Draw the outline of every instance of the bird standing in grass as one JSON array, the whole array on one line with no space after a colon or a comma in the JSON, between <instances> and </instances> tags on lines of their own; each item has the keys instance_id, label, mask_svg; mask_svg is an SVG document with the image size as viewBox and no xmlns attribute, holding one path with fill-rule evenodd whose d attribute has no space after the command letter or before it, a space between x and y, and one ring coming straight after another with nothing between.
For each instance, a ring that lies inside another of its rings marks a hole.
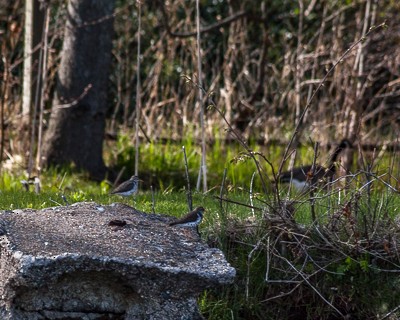
<instances>
[{"instance_id":1,"label":"bird standing in grass","mask_svg":"<svg viewBox=\"0 0 400 320\"><path fill-rule=\"evenodd\" d=\"M196 227L197 232L200 234L198 228L198 226L201 222L202 221L205 210L203 207L197 207L197 208L190 212L180 219L177 220L169 224L170 226L174 226L174 225L182 227Z\"/></svg>"},{"instance_id":2,"label":"bird standing in grass","mask_svg":"<svg viewBox=\"0 0 400 320\"><path fill-rule=\"evenodd\" d=\"M330 183L336 172L336 162L339 155L344 149L348 148L352 148L352 144L347 139L343 139L340 143L336 148L332 154L329 160L328 167L317 165L312 169L312 165L308 165L294 168L290 171L284 172L279 176L279 181L282 183L292 183L295 188L299 190L303 190L315 185L322 180L328 180Z\"/></svg>"},{"instance_id":3,"label":"bird standing in grass","mask_svg":"<svg viewBox=\"0 0 400 320\"><path fill-rule=\"evenodd\" d=\"M113 194L122 196L127 197L133 195L135 195L138 191L139 181L142 181L135 175L128 180L122 183L113 190L110 194Z\"/></svg>"}]
</instances>

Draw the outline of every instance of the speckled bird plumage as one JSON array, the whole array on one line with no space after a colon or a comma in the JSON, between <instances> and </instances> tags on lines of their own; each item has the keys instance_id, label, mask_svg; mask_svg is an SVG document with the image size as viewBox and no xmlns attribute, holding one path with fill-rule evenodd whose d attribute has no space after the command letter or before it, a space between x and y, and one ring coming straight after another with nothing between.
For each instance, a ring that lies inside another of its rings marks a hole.
<instances>
[{"instance_id":1,"label":"speckled bird plumage","mask_svg":"<svg viewBox=\"0 0 400 320\"><path fill-rule=\"evenodd\" d=\"M190 212L180 219L171 223L170 222L170 226L174 226L175 225L185 227L197 227L201 222L202 221L205 210L203 207L197 207L197 208Z\"/></svg>"},{"instance_id":2,"label":"speckled bird plumage","mask_svg":"<svg viewBox=\"0 0 400 320\"><path fill-rule=\"evenodd\" d=\"M138 177L134 175L128 180L122 183L111 192L111 194L114 194L127 197L131 195L135 194L139 191L138 190L139 181L141 181Z\"/></svg>"}]
</instances>

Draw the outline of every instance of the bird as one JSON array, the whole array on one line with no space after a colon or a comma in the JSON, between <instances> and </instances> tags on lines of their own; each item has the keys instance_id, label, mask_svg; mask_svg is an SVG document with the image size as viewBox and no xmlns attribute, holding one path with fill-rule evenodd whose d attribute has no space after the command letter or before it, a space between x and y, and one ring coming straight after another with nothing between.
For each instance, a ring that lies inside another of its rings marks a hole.
<instances>
[{"instance_id":1,"label":"bird","mask_svg":"<svg viewBox=\"0 0 400 320\"><path fill-rule=\"evenodd\" d=\"M30 191L30 185L33 184L35 189L35 193L39 194L41 189L41 187L40 178L36 176L31 176L33 177L29 177L28 180L21 180L20 183L22 184L26 191Z\"/></svg>"},{"instance_id":2,"label":"bird","mask_svg":"<svg viewBox=\"0 0 400 320\"><path fill-rule=\"evenodd\" d=\"M314 165L314 171L312 171L312 165L308 165L304 166L296 167L289 171L281 173L278 180L282 183L291 183L298 190L303 190L310 187L315 185L318 182L322 180L327 179L331 181L336 172L336 168L335 163L339 155L344 149L353 147L350 141L344 138L337 146L329 159L328 166L324 167L319 165Z\"/></svg>"},{"instance_id":3,"label":"bird","mask_svg":"<svg viewBox=\"0 0 400 320\"><path fill-rule=\"evenodd\" d=\"M202 207L201 206L196 208L192 211L188 213L183 217L182 218L170 223L169 225L171 226L190 227L196 227L197 232L199 233L198 226L201 222L203 218L203 215L206 210Z\"/></svg>"},{"instance_id":4,"label":"bird","mask_svg":"<svg viewBox=\"0 0 400 320\"><path fill-rule=\"evenodd\" d=\"M138 187L140 179L135 175L133 175L130 179L122 183L109 193L114 194L126 197L136 194L138 191Z\"/></svg>"}]
</instances>

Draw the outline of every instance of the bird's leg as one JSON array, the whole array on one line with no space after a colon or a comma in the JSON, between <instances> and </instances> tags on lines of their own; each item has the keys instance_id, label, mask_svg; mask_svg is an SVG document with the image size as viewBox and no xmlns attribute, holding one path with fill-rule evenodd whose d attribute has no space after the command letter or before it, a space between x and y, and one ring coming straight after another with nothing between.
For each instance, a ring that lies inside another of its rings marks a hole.
<instances>
[{"instance_id":1,"label":"bird's leg","mask_svg":"<svg viewBox=\"0 0 400 320\"><path fill-rule=\"evenodd\" d=\"M201 237L201 233L199 232L199 228L197 224L196 226L196 230L199 236L200 237Z\"/></svg>"}]
</instances>

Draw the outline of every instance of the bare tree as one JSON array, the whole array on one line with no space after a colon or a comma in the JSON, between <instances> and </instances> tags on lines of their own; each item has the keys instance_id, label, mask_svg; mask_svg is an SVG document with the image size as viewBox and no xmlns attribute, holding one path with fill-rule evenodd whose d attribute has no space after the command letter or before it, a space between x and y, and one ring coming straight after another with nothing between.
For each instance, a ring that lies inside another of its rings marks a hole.
<instances>
[{"instance_id":1,"label":"bare tree","mask_svg":"<svg viewBox=\"0 0 400 320\"><path fill-rule=\"evenodd\" d=\"M102 156L107 102L107 91L111 58L113 27L113 12L116 1L100 0L70 0L68 6L61 62L57 79L56 96L53 102L50 120L43 147L43 155L44 165L58 165L74 163L77 168L85 170L95 179L103 179L106 169Z\"/></svg>"}]
</instances>

